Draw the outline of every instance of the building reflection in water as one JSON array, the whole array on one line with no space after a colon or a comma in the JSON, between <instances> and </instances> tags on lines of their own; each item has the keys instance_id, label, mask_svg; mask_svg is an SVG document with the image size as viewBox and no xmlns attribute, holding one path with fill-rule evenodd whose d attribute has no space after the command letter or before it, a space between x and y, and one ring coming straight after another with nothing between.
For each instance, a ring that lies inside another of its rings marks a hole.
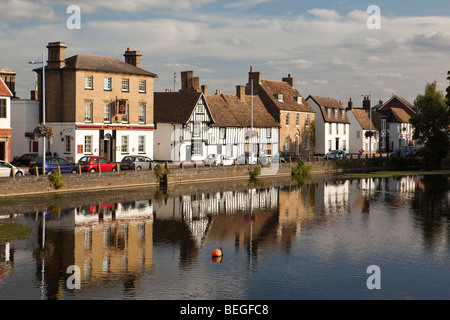
<instances>
[{"instance_id":1,"label":"building reflection in water","mask_svg":"<svg viewBox=\"0 0 450 320\"><path fill-rule=\"evenodd\" d=\"M380 201L395 209L395 204L407 202L417 194L416 189L423 189L421 177L407 176L403 177L360 179L329 179L320 182L310 181L299 188L295 183L268 187L242 187L229 191L181 193L161 197L149 196L147 200L140 200L98 203L91 205L81 205L73 208L55 207L45 212L36 212L30 215L38 225L34 255L36 263L36 278L46 290L47 299L63 299L65 294L77 295L77 291L67 289L66 280L69 276L66 271L68 266L77 265L81 272L82 294L109 285L122 284L125 295L133 296L139 286L139 277L154 270L154 247L173 248L172 252L179 252L179 268L192 268L198 260L201 249L205 244L218 246L222 243L234 244L236 252L244 252L250 264L257 261L264 250L281 250L289 254L304 229L311 225L315 227L355 210L364 213L370 213L371 205ZM2 273L10 272L13 255L9 243L1 246L2 251L0 264Z\"/></svg>"}]
</instances>

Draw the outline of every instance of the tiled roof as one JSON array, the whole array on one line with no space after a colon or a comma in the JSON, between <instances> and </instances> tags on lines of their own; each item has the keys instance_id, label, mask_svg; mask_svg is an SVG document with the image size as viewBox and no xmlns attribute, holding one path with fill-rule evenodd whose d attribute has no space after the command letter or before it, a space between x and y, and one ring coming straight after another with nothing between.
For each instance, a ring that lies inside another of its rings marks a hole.
<instances>
[{"instance_id":1,"label":"tiled roof","mask_svg":"<svg viewBox=\"0 0 450 320\"><path fill-rule=\"evenodd\" d=\"M179 123L183 124L187 123L194 109L202 94L201 92L154 92L154 123Z\"/></svg>"},{"instance_id":2,"label":"tiled roof","mask_svg":"<svg viewBox=\"0 0 450 320\"><path fill-rule=\"evenodd\" d=\"M313 109L310 106L298 91L286 82L282 81L274 81L261 79L261 87L267 94L271 99L276 106L281 110L286 111L290 111L307 112L314 113ZM278 94L283 94L283 102L278 101ZM302 97L302 104L297 103L297 97Z\"/></svg>"},{"instance_id":3,"label":"tiled roof","mask_svg":"<svg viewBox=\"0 0 450 320\"><path fill-rule=\"evenodd\" d=\"M215 95L210 95L206 96L207 103L216 122L212 126L221 127L251 127L251 111L252 99L251 95L246 95L244 99L240 100L236 95L226 94L217 94ZM254 95L253 98L253 123L254 127L279 127L279 125L268 112L260 98Z\"/></svg>"},{"instance_id":4,"label":"tiled roof","mask_svg":"<svg viewBox=\"0 0 450 320\"><path fill-rule=\"evenodd\" d=\"M388 110L392 108L402 108L412 117L415 113L415 106L408 102L405 98L395 95L394 95L385 103L378 110L383 112Z\"/></svg>"},{"instance_id":5,"label":"tiled roof","mask_svg":"<svg viewBox=\"0 0 450 320\"><path fill-rule=\"evenodd\" d=\"M108 73L112 73L127 74L148 76L152 77L156 77L156 74L147 71L125 62L117 59L84 55L76 55L66 59L66 64L62 69L67 69L88 70Z\"/></svg>"},{"instance_id":6,"label":"tiled roof","mask_svg":"<svg viewBox=\"0 0 450 320\"><path fill-rule=\"evenodd\" d=\"M362 108L355 108L353 109L352 110L353 114L361 126L363 130L376 130L380 128L378 124L375 122L379 122L376 120L379 120L379 116L377 115L373 112L372 115L372 121L370 121L370 117L369 112Z\"/></svg>"},{"instance_id":7,"label":"tiled roof","mask_svg":"<svg viewBox=\"0 0 450 320\"><path fill-rule=\"evenodd\" d=\"M348 124L350 123L348 119L347 113L343 105L338 101L334 98L315 96L309 95L311 96L307 97L313 99L316 103L320 107L321 113L325 121L325 122L340 123L344 123ZM329 118L328 115L327 108L331 108L331 115ZM334 109L338 109L338 114L336 119L334 112ZM342 117L341 110L344 110L344 117Z\"/></svg>"},{"instance_id":8,"label":"tiled roof","mask_svg":"<svg viewBox=\"0 0 450 320\"><path fill-rule=\"evenodd\" d=\"M390 110L392 114L392 117L390 117L390 120L397 120L395 121L391 121L389 122L408 123L409 121L409 120L411 117L406 111L400 108L391 108Z\"/></svg>"},{"instance_id":9,"label":"tiled roof","mask_svg":"<svg viewBox=\"0 0 450 320\"><path fill-rule=\"evenodd\" d=\"M12 97L13 95L6 84L4 82L1 76L0 79L0 96L7 97Z\"/></svg>"}]
</instances>

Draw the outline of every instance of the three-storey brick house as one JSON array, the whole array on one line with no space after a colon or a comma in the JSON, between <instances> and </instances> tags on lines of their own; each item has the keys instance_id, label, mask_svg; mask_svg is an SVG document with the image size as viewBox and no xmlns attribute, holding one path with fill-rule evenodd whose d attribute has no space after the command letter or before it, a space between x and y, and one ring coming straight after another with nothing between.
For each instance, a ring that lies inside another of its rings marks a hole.
<instances>
[{"instance_id":1,"label":"three-storey brick house","mask_svg":"<svg viewBox=\"0 0 450 320\"><path fill-rule=\"evenodd\" d=\"M84 55L76 55L65 59L65 50L67 46L62 42L48 43L48 61L45 71L46 123L52 126L55 136L49 143L47 150L76 163L83 155L97 155L104 156L112 161L120 161L123 156L130 154L140 154L153 157L153 99L155 74L142 69L140 66L141 52L127 50L124 55L126 61L121 61L117 59ZM34 69L38 74L39 97L42 97L42 68Z\"/></svg>"}]
</instances>

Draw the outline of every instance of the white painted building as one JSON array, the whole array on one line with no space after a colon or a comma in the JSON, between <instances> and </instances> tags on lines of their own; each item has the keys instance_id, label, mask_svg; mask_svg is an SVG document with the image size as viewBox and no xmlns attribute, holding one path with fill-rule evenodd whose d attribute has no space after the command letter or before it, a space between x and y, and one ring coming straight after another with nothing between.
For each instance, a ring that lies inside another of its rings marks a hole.
<instances>
[{"instance_id":1,"label":"white painted building","mask_svg":"<svg viewBox=\"0 0 450 320\"><path fill-rule=\"evenodd\" d=\"M325 154L331 150L342 150L348 153L349 149L349 127L350 123L346 111L341 102L340 102L333 98L328 98L310 95L307 99L307 101L314 111L316 115L315 118L316 123L315 134L315 153L321 155Z\"/></svg>"},{"instance_id":2,"label":"white painted building","mask_svg":"<svg viewBox=\"0 0 450 320\"><path fill-rule=\"evenodd\" d=\"M42 139L34 140L33 135L34 130L39 124L39 100L23 99L13 99L11 103L11 153L12 157L19 157L23 154L28 153L42 153L39 148L42 148Z\"/></svg>"},{"instance_id":3,"label":"white painted building","mask_svg":"<svg viewBox=\"0 0 450 320\"><path fill-rule=\"evenodd\" d=\"M274 155L278 152L279 142L279 126L267 111L259 97L253 95L253 128L251 124L252 96L246 96L243 87L238 87L239 95L226 95L219 92L213 95L209 95L207 85L201 89L191 84L198 83L192 76L192 71L181 72L182 82L182 89L178 92L165 92L155 93L154 103L155 108L154 160L179 162L192 161L202 161L210 154L222 154L234 159L245 152L250 151L252 147L254 152L260 155ZM252 130L257 133L252 136L247 133Z\"/></svg>"}]
</instances>

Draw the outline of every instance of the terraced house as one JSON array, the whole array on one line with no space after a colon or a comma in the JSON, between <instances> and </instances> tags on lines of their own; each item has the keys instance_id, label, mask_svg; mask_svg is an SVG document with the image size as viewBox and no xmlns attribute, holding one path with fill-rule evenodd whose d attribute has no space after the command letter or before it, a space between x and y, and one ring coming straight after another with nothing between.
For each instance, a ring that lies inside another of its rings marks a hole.
<instances>
[{"instance_id":1,"label":"terraced house","mask_svg":"<svg viewBox=\"0 0 450 320\"><path fill-rule=\"evenodd\" d=\"M139 51L126 50L123 61L117 59L84 55L79 54L65 59L65 51L67 47L64 42L53 42L48 44L48 62L45 67L46 113L46 123L52 126L55 136L49 143L46 149L70 161L77 162L83 155L97 155L104 156L112 161L120 161L123 156L130 154L139 154L153 157L153 95L155 74L142 69L140 65L141 55ZM42 97L42 67L35 70L38 74L39 97Z\"/></svg>"},{"instance_id":2,"label":"terraced house","mask_svg":"<svg viewBox=\"0 0 450 320\"><path fill-rule=\"evenodd\" d=\"M182 88L177 92L168 91L155 93L155 125L156 125L154 146L155 160L176 161L202 161L210 154L222 154L234 159L245 152L253 150L256 154L270 156L278 153L279 125L270 115L259 97L246 95L246 90L244 86L236 86L236 94L224 94L218 89L215 94L209 94L209 87L205 85L199 86L199 79L193 76L193 71L182 71L181 76ZM253 127L252 124L252 104L253 106Z\"/></svg>"},{"instance_id":3,"label":"terraced house","mask_svg":"<svg viewBox=\"0 0 450 320\"><path fill-rule=\"evenodd\" d=\"M312 125L315 120L315 112L309 104L295 87L295 80L290 74L281 81L267 80L262 78L261 72L255 72L251 66L248 76L248 82L246 85L246 94L249 95L253 94L259 97L269 113L275 120L278 124L280 129L279 134L279 151L289 151L294 152L298 155L314 155L314 130L312 130Z\"/></svg>"}]
</instances>

